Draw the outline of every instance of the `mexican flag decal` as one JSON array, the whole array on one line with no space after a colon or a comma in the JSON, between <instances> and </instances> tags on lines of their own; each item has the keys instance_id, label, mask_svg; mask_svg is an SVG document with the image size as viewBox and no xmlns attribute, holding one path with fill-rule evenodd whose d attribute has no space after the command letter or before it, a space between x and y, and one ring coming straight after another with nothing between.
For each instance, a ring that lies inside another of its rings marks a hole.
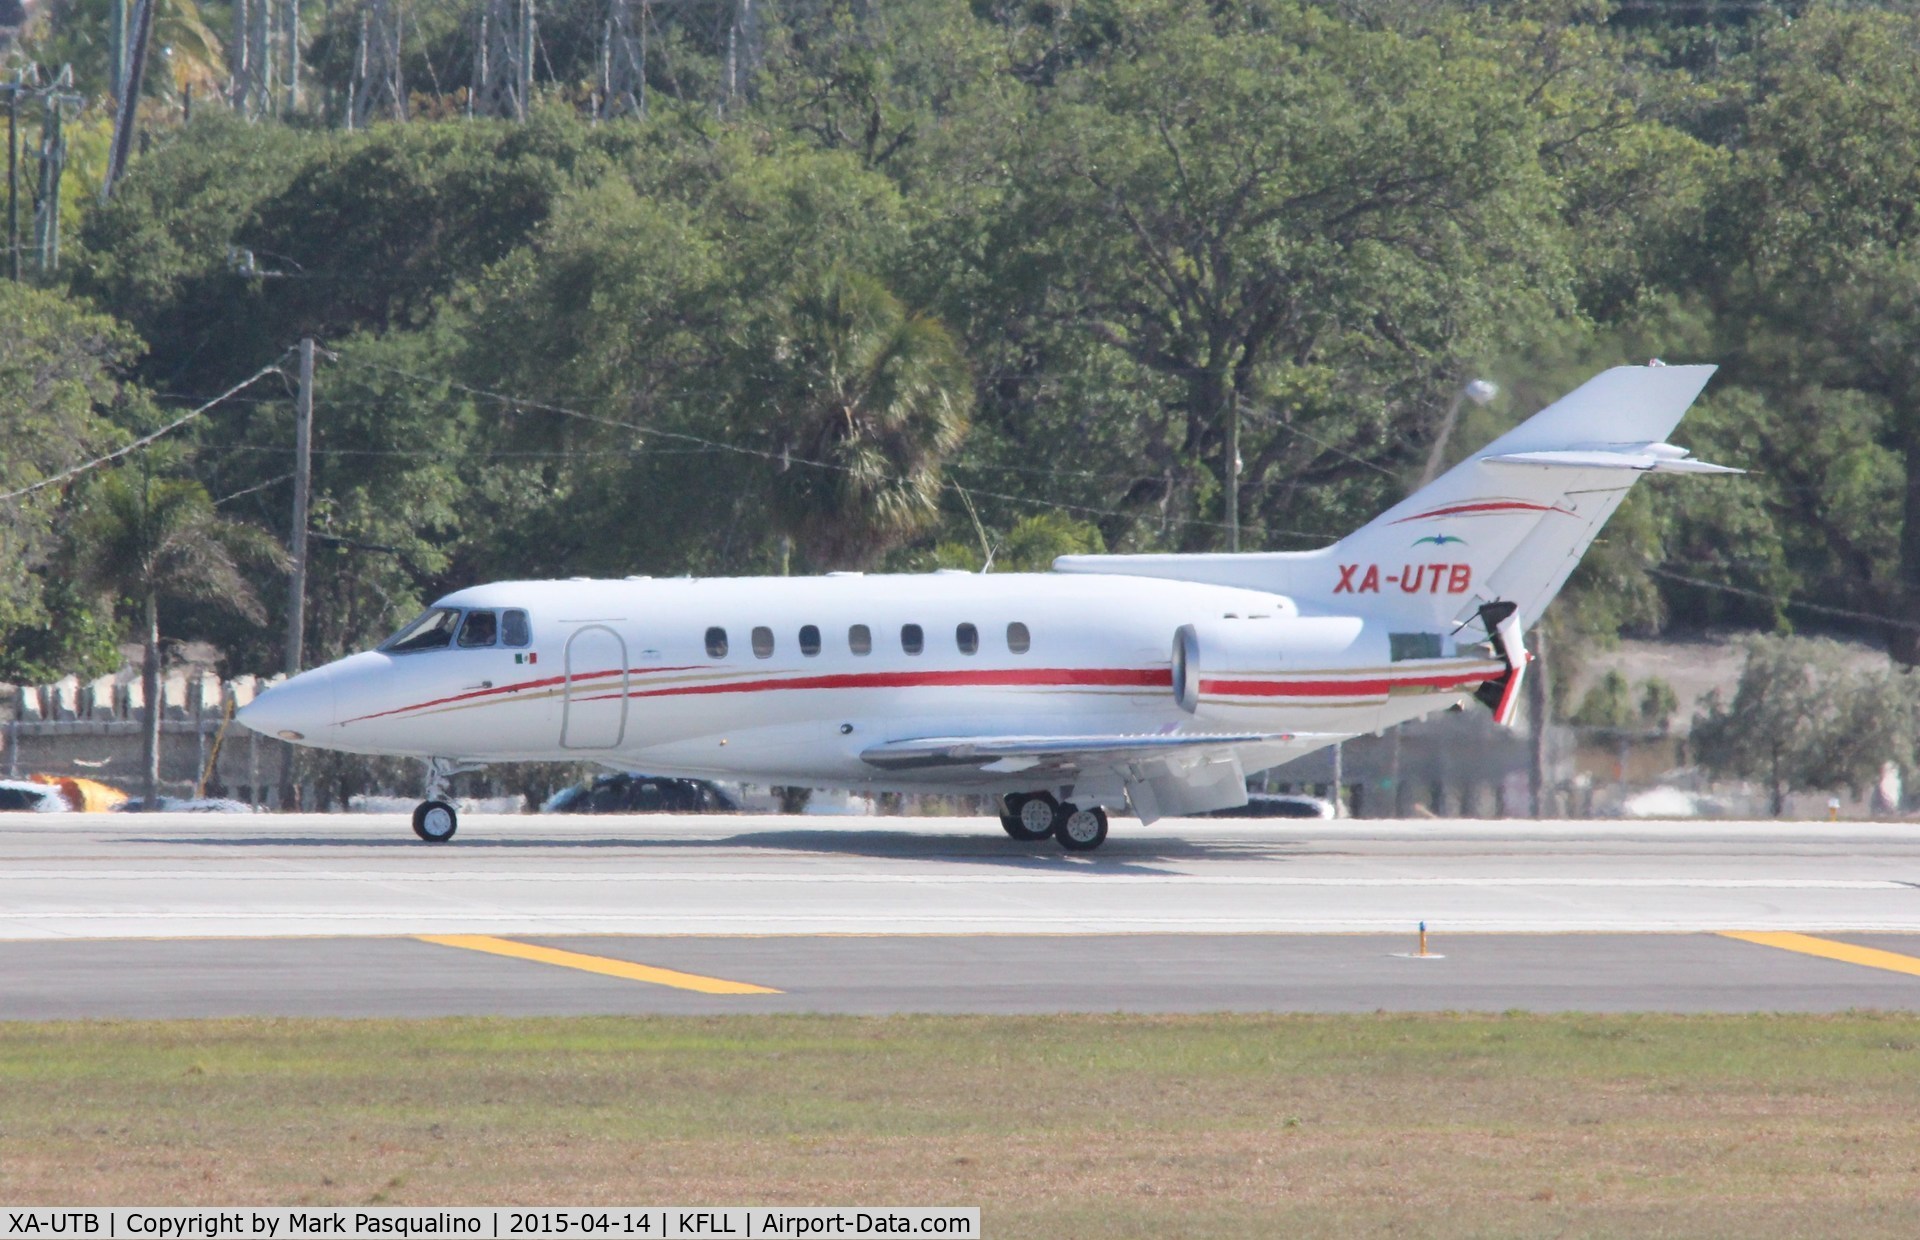
<instances>
[{"instance_id":1,"label":"mexican flag decal","mask_svg":"<svg viewBox=\"0 0 1920 1240\"><path fill-rule=\"evenodd\" d=\"M516 653L515 658L516 664L537 664L538 658L537 652L528 652L526 653Z\"/></svg>"}]
</instances>

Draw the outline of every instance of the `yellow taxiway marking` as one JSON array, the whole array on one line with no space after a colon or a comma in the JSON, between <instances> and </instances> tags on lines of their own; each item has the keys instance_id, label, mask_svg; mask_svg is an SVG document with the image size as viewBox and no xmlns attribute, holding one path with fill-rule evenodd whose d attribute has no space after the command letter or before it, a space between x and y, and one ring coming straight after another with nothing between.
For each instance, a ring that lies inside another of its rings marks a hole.
<instances>
[{"instance_id":1,"label":"yellow taxiway marking","mask_svg":"<svg viewBox=\"0 0 1920 1240\"><path fill-rule=\"evenodd\" d=\"M1920 976L1920 957L1913 956L1791 932L1722 932L1722 936L1775 948L1905 974Z\"/></svg>"},{"instance_id":2,"label":"yellow taxiway marking","mask_svg":"<svg viewBox=\"0 0 1920 1240\"><path fill-rule=\"evenodd\" d=\"M772 988L603 957L538 946L485 935L422 935L415 937L424 942L526 960L610 976L710 994L741 995L784 993Z\"/></svg>"}]
</instances>

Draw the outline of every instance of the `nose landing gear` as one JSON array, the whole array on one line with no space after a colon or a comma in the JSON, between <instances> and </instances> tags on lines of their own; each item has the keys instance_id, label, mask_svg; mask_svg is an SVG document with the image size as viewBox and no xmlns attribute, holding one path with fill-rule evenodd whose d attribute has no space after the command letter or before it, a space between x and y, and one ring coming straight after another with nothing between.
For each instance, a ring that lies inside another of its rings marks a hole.
<instances>
[{"instance_id":1,"label":"nose landing gear","mask_svg":"<svg viewBox=\"0 0 1920 1240\"><path fill-rule=\"evenodd\" d=\"M412 829L418 838L427 843L443 844L452 840L458 828L458 815L450 801L450 785L452 777L458 774L481 769L478 765L461 765L456 760L444 758L427 759L426 798L412 813Z\"/></svg>"},{"instance_id":2,"label":"nose landing gear","mask_svg":"<svg viewBox=\"0 0 1920 1240\"><path fill-rule=\"evenodd\" d=\"M446 843L452 839L458 827L457 813L450 804L439 800L428 800L417 806L412 815L412 830L421 840L430 843Z\"/></svg>"}]
</instances>

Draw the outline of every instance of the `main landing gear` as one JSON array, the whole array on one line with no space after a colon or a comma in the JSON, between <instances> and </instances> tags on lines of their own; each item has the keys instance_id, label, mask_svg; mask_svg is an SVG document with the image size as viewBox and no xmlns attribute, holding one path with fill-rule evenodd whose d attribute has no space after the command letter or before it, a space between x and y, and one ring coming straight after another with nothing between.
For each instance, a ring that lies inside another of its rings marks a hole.
<instances>
[{"instance_id":1,"label":"main landing gear","mask_svg":"<svg viewBox=\"0 0 1920 1240\"><path fill-rule=\"evenodd\" d=\"M1072 803L1062 803L1048 792L1032 794L1010 794L1003 799L1004 811L1000 816L1003 828L1010 837L1024 841L1036 841L1052 836L1067 851L1085 852L1097 849L1107 839L1108 819L1104 810L1097 806L1083 808Z\"/></svg>"}]
</instances>

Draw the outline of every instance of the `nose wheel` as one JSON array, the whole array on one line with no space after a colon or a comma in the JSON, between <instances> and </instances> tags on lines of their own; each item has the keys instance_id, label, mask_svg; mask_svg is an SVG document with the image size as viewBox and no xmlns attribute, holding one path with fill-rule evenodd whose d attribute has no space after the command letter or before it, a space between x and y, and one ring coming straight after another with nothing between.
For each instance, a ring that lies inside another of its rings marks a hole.
<instances>
[{"instance_id":1,"label":"nose wheel","mask_svg":"<svg viewBox=\"0 0 1920 1240\"><path fill-rule=\"evenodd\" d=\"M443 844L451 841L458 829L458 816L451 802L451 780L456 775L481 769L480 764L464 764L456 759L436 757L426 760L426 775L425 798L412 815L412 829L418 838L427 843Z\"/></svg>"},{"instance_id":2,"label":"nose wheel","mask_svg":"<svg viewBox=\"0 0 1920 1240\"><path fill-rule=\"evenodd\" d=\"M412 819L412 829L421 840L430 843L446 843L454 837L458 824L457 813L451 805L443 801L429 800L416 807Z\"/></svg>"}]
</instances>

